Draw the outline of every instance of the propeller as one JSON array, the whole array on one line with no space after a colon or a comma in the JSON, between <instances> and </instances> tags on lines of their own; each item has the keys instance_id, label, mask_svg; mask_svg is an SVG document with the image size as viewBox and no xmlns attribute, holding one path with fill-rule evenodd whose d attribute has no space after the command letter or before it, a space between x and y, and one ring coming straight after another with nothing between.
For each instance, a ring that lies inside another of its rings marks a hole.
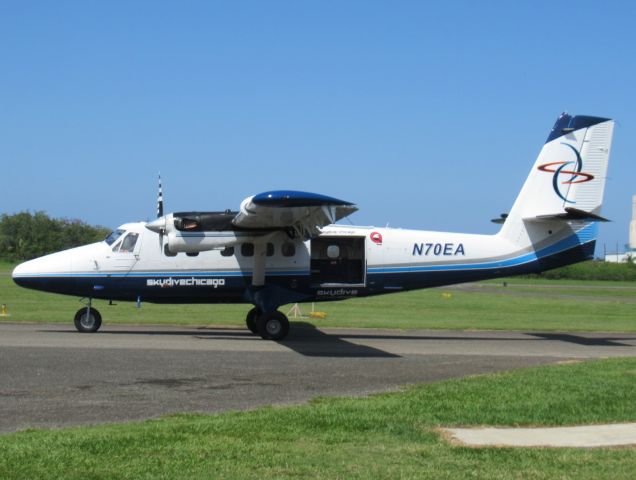
<instances>
[{"instance_id":1,"label":"propeller","mask_svg":"<svg viewBox=\"0 0 636 480\"><path fill-rule=\"evenodd\" d=\"M151 222L146 225L146 228L159 234L159 245L161 250L163 250L164 239L164 235L166 231L166 219L164 215L163 195L161 175L159 174L158 194L157 203L157 220Z\"/></svg>"},{"instance_id":2,"label":"propeller","mask_svg":"<svg viewBox=\"0 0 636 480\"><path fill-rule=\"evenodd\" d=\"M159 172L158 182L159 180L158 189L157 211L157 218L164 216L163 201L162 183L160 174Z\"/></svg>"}]
</instances>

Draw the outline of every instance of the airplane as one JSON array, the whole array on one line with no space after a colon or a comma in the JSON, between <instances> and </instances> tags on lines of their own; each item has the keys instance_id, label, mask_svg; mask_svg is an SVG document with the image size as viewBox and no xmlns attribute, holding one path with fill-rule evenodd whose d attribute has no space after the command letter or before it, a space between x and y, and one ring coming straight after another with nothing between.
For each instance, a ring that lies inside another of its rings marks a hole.
<instances>
[{"instance_id":1,"label":"airplane","mask_svg":"<svg viewBox=\"0 0 636 480\"><path fill-rule=\"evenodd\" d=\"M160 179L157 219L151 222L126 223L112 232L104 241L47 255L18 265L11 276L22 287L86 298L86 307L80 308L73 319L78 332L97 332L103 317L92 305L92 299L180 304L191 303L241 303L253 305L245 317L248 329L264 339L283 341L290 329L289 319L278 309L283 305L302 302L318 302L370 296L538 272L593 258L599 222L608 221L600 215L614 124L612 119L589 116L574 116L564 113L557 119L509 213L493 221L503 224L498 233L492 235L438 232L335 224L358 209L355 204L325 195L287 190L269 191L245 198L237 211L177 212L164 215Z\"/></svg>"}]
</instances>

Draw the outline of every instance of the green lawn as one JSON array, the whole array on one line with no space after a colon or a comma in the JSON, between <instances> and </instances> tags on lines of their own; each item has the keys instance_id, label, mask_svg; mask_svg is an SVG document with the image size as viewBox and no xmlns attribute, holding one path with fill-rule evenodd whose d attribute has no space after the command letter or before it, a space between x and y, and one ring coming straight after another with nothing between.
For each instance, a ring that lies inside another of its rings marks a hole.
<instances>
[{"instance_id":1,"label":"green lawn","mask_svg":"<svg viewBox=\"0 0 636 480\"><path fill-rule=\"evenodd\" d=\"M450 446L435 432L437 426L496 425L568 425L610 422L632 422L636 420L636 359L612 359L600 361L535 368L436 383L407 389L403 392L377 395L359 399L318 399L307 405L281 408L270 407L248 412L213 415L177 415L158 420L127 424L58 430L33 430L0 437L0 478L62 478L66 479L175 478L203 479L214 478L333 478L530 479L632 479L636 470L636 448L596 449L554 449L470 448Z\"/></svg>"},{"instance_id":2,"label":"green lawn","mask_svg":"<svg viewBox=\"0 0 636 480\"><path fill-rule=\"evenodd\" d=\"M480 283L487 287L462 291L451 287L393 294L369 298L316 304L316 309L328 313L327 319L302 319L320 327L348 327L461 329L552 330L569 331L636 331L636 282L625 282L552 280L516 278ZM110 306L105 301L96 301L93 305L101 311L105 324L242 325L250 305L154 305L145 303L139 310L131 302ZM0 321L33 322L58 322L71 323L74 314L81 306L77 298L43 293L17 287L10 278L10 264L0 265L0 302L8 306L11 317L0 317ZM311 310L311 305L301 305L306 314ZM288 306L280 309L285 312L289 310Z\"/></svg>"},{"instance_id":3,"label":"green lawn","mask_svg":"<svg viewBox=\"0 0 636 480\"><path fill-rule=\"evenodd\" d=\"M477 449L449 446L434 430L439 426L480 425L564 425L611 422L636 421L636 359L613 359L600 361L535 368L413 387L399 393L376 395L367 398L317 399L308 405L212 415L179 415L138 423L57 430L34 430L0 436L0 479L61 478L153 478L347 478L632 479L636 470L636 449ZM310 319L313 324L324 327L358 327L607 331L636 331L636 284L628 282L586 282L533 279L506 279L507 287L500 280L465 290L451 288L402 293L365 299L316 304L316 309L329 313L325 320ZM248 306L179 306L146 304L140 309L124 303L111 307L104 302L95 302L107 323L201 325L242 325ZM21 289L10 280L10 264L0 264L0 302L8 305L11 316L1 320L28 322L70 322L74 313L81 305L76 299Z\"/></svg>"}]
</instances>

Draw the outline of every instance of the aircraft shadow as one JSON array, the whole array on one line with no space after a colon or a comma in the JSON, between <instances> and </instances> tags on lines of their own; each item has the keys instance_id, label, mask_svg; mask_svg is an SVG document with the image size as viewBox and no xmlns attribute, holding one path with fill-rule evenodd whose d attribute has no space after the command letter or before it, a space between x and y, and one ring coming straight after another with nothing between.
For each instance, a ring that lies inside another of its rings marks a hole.
<instances>
[{"instance_id":1,"label":"aircraft shadow","mask_svg":"<svg viewBox=\"0 0 636 480\"><path fill-rule=\"evenodd\" d=\"M286 340L275 342L304 356L323 357L380 358L400 358L400 356L372 347L349 342L337 335L324 333L311 324L302 322L294 322L290 333ZM152 336L177 336L192 337L202 339L224 339L233 340L260 341L260 337L253 334L246 329L216 327L212 329L207 327L201 327L195 330L102 330L97 335L129 335ZM39 330L50 332L76 334L75 330L62 331L56 330Z\"/></svg>"},{"instance_id":2,"label":"aircraft shadow","mask_svg":"<svg viewBox=\"0 0 636 480\"><path fill-rule=\"evenodd\" d=\"M530 335L544 339L572 343L585 346L607 346L611 347L616 346L629 346L633 347L635 345L621 342L618 340L636 340L636 337L628 338L596 337L584 337L570 334L558 333L527 333Z\"/></svg>"},{"instance_id":3,"label":"aircraft shadow","mask_svg":"<svg viewBox=\"0 0 636 480\"><path fill-rule=\"evenodd\" d=\"M456 336L442 335L393 334L334 332L326 333L316 328L313 324L305 322L293 322L291 332L286 339L277 343L304 356L315 357L388 358L400 358L400 356L371 346L356 344L354 340L364 340L455 341L498 341L509 342L559 341L584 346L619 347L636 347L633 343L625 343L625 341L636 341L636 336L602 336L590 337L572 334L551 332L517 332L527 337L510 338L506 336L494 335L463 336L460 331ZM204 339L220 339L254 341L260 339L247 330L241 330L239 326L235 328L213 327L215 328L201 327L191 330L102 330L99 335L183 336ZM75 329L64 332L76 334ZM55 333L63 333L56 329Z\"/></svg>"},{"instance_id":4,"label":"aircraft shadow","mask_svg":"<svg viewBox=\"0 0 636 480\"><path fill-rule=\"evenodd\" d=\"M459 336L406 335L353 334L344 333L337 335L342 339L367 339L371 340L376 339L398 340L447 341L493 341L512 342L516 341L521 342L550 340L553 341L559 341L586 346L634 347L636 347L636 345L629 343L623 343L620 341L632 341L636 342L636 335L629 337L587 337L570 334L560 333L524 332L517 332L521 335L529 336L525 338L512 338L500 336L471 336L467 337Z\"/></svg>"},{"instance_id":5,"label":"aircraft shadow","mask_svg":"<svg viewBox=\"0 0 636 480\"><path fill-rule=\"evenodd\" d=\"M345 335L333 334L328 334L316 328L313 324L305 322L294 322L292 331L287 339L278 343L305 356L316 357L341 357L364 358L378 357L381 358L400 358L400 355L393 354L370 346L356 344L345 340ZM392 338L400 338L398 335Z\"/></svg>"}]
</instances>

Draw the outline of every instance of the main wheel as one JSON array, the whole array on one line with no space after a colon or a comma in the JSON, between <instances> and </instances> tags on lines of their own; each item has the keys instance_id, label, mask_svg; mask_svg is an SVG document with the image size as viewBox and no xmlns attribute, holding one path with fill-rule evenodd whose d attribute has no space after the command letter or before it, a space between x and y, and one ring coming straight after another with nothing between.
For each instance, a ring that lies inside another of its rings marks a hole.
<instances>
[{"instance_id":1,"label":"main wheel","mask_svg":"<svg viewBox=\"0 0 636 480\"><path fill-rule=\"evenodd\" d=\"M246 325L249 330L254 334L258 334L257 319L261 314L261 310L254 306L248 313L246 317Z\"/></svg>"},{"instance_id":2,"label":"main wheel","mask_svg":"<svg viewBox=\"0 0 636 480\"><path fill-rule=\"evenodd\" d=\"M263 339L280 340L284 339L289 332L290 326L287 317L282 313L278 311L274 311L260 316L257 321L258 332Z\"/></svg>"},{"instance_id":3,"label":"main wheel","mask_svg":"<svg viewBox=\"0 0 636 480\"><path fill-rule=\"evenodd\" d=\"M77 330L83 333L90 333L98 331L101 326L102 320L101 314L95 309L91 307L88 308L84 307L77 311L74 318L74 323Z\"/></svg>"}]
</instances>

